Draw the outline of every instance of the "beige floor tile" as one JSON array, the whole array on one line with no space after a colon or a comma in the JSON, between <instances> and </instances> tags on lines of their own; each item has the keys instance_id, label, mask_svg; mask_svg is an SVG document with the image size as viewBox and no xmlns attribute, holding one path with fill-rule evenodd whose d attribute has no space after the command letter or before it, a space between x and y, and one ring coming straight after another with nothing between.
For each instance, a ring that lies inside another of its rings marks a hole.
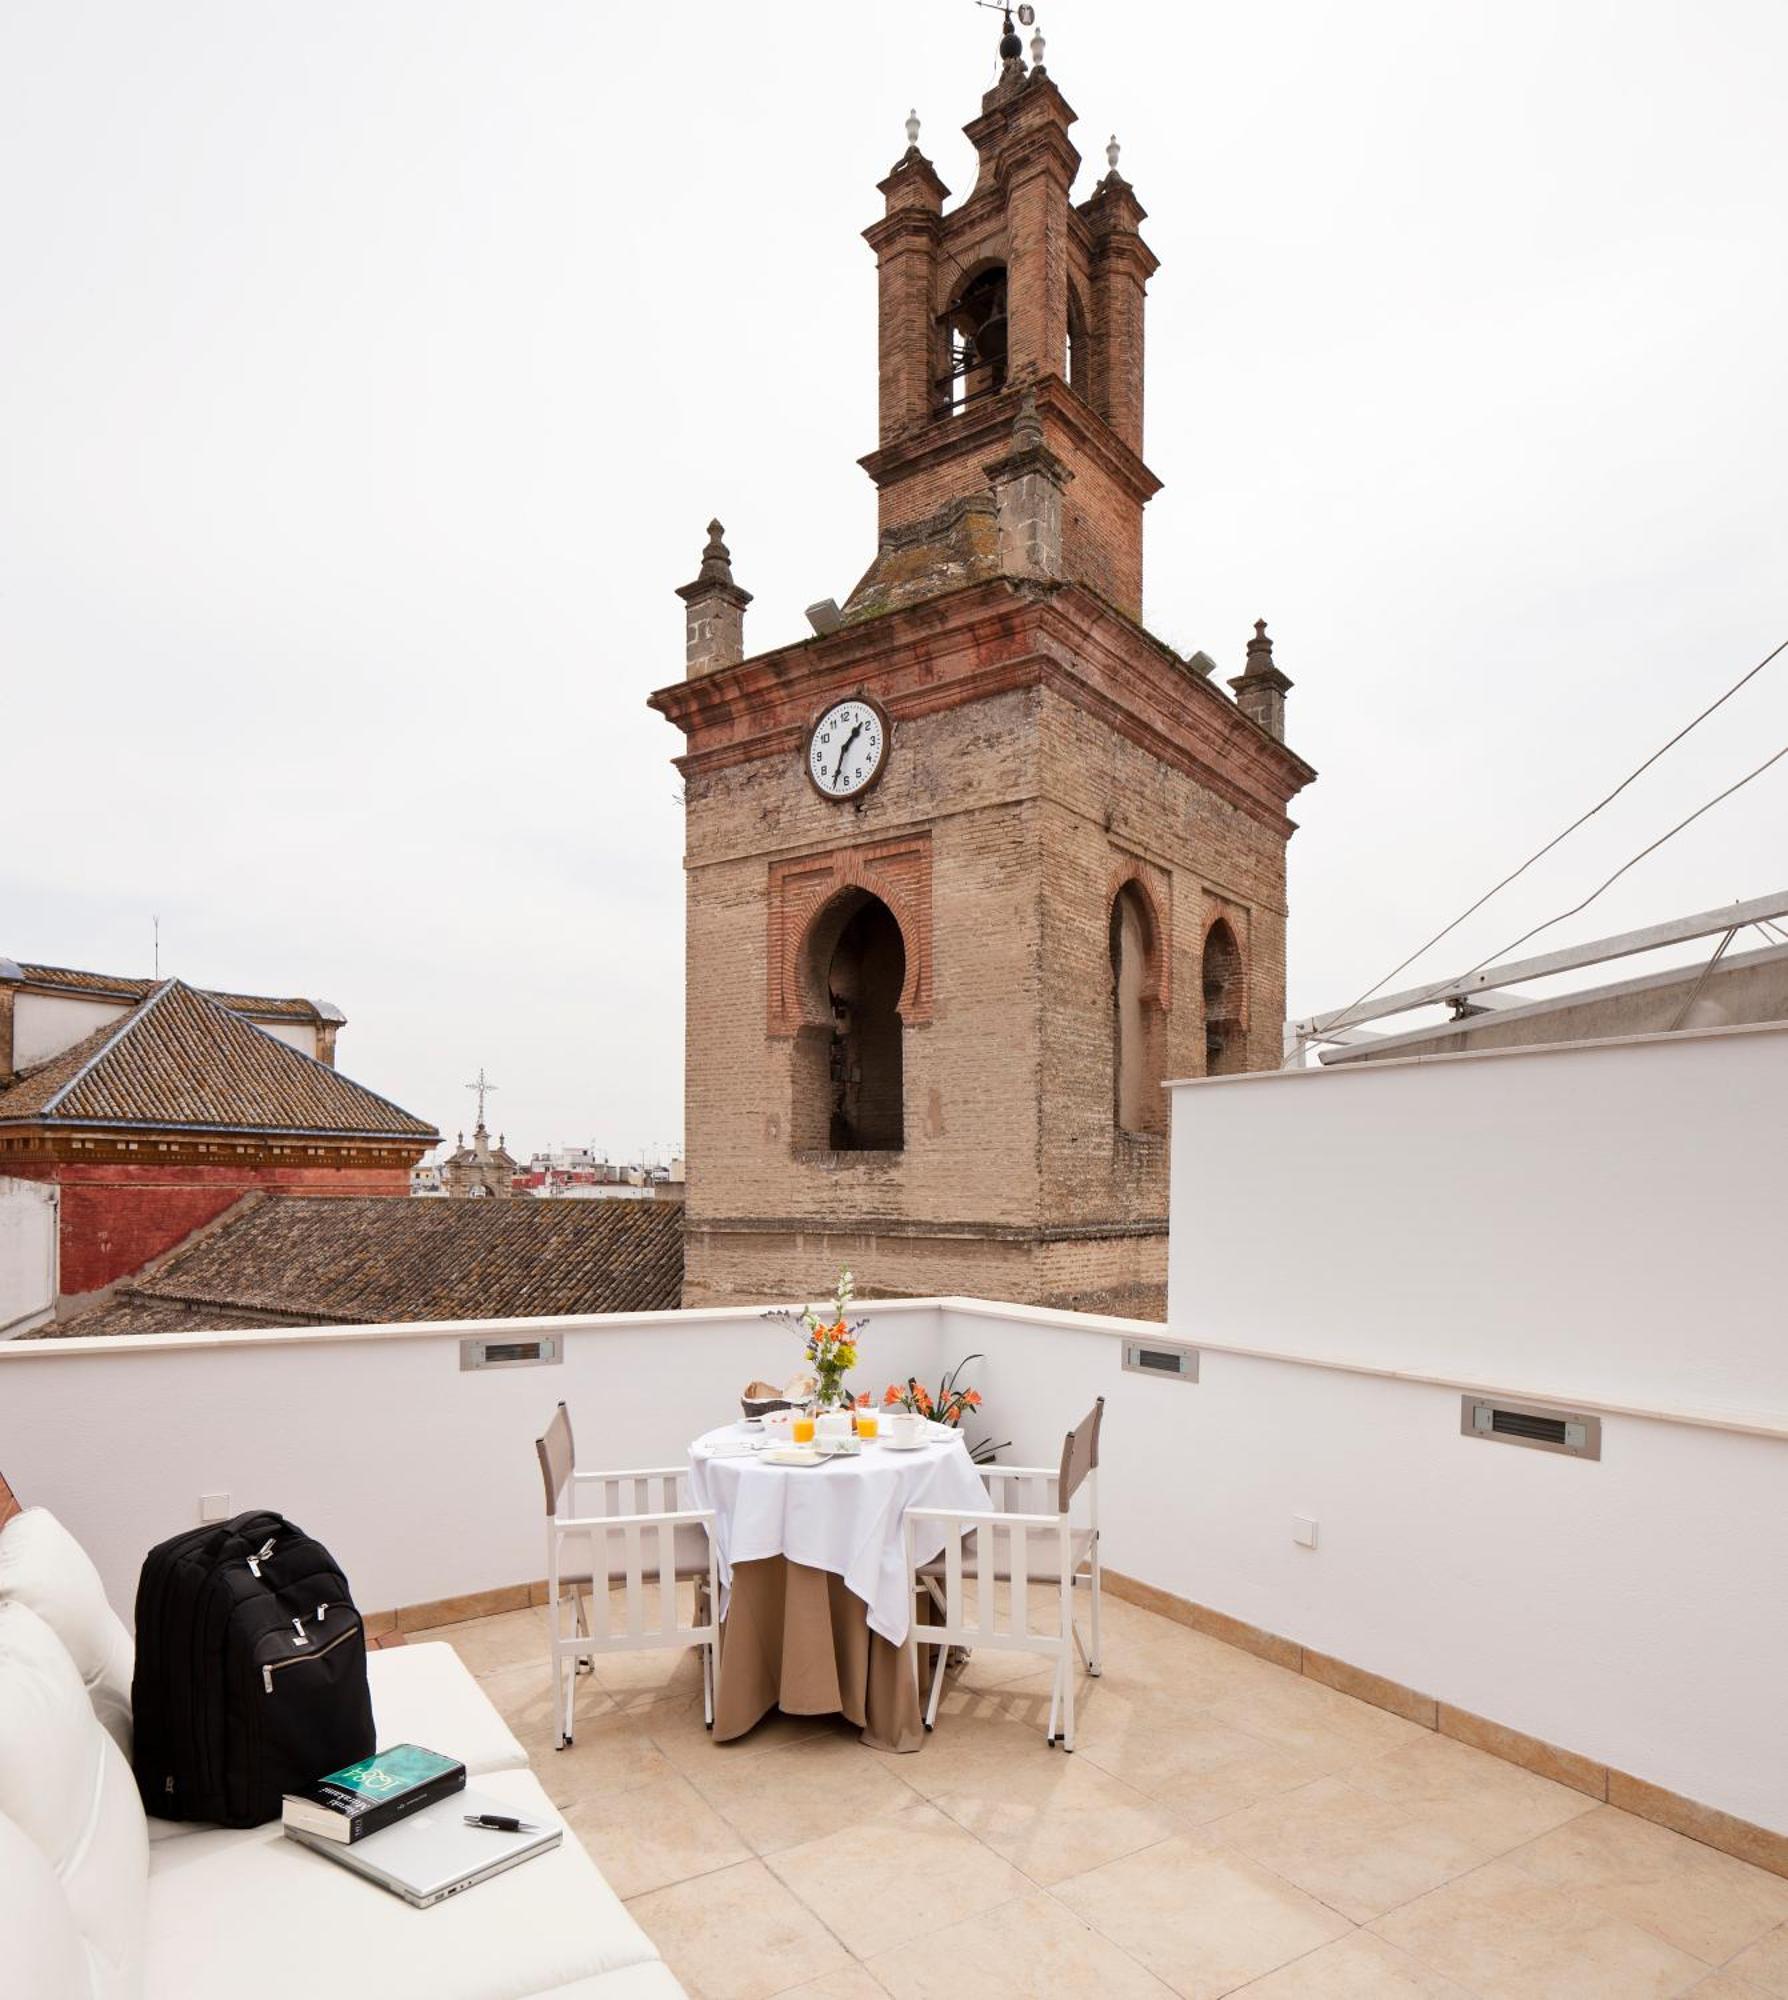
<instances>
[{"instance_id":1,"label":"beige floor tile","mask_svg":"<svg viewBox=\"0 0 1788 2000\"><path fill-rule=\"evenodd\" d=\"M1489 1860L1595 1809L1595 1803L1584 1794L1431 1731L1418 1741L1347 1768L1340 1774L1358 1790L1471 1842L1478 1860Z\"/></svg>"},{"instance_id":2,"label":"beige floor tile","mask_svg":"<svg viewBox=\"0 0 1788 2000\"><path fill-rule=\"evenodd\" d=\"M780 2000L887 2000L887 1990L867 1967L852 1961L838 1969L815 1980L787 1990Z\"/></svg>"},{"instance_id":3,"label":"beige floor tile","mask_svg":"<svg viewBox=\"0 0 1788 2000\"><path fill-rule=\"evenodd\" d=\"M1348 1932L1348 1921L1247 1858L1201 1844L1194 1835L1178 1837L1059 1884L1053 1891L1064 1903L1188 2000L1212 2000Z\"/></svg>"},{"instance_id":4,"label":"beige floor tile","mask_svg":"<svg viewBox=\"0 0 1788 2000\"><path fill-rule=\"evenodd\" d=\"M1238 1999L1253 2000L1473 2000L1466 1989L1430 1970L1367 1931L1356 1931L1240 1989Z\"/></svg>"},{"instance_id":5,"label":"beige floor tile","mask_svg":"<svg viewBox=\"0 0 1788 2000\"><path fill-rule=\"evenodd\" d=\"M544 1673L548 1667L548 1635L544 1610L537 1607L504 1613L463 1623L427 1629L409 1635L411 1643L442 1641L451 1644L468 1670L479 1676L524 1664L538 1664Z\"/></svg>"},{"instance_id":6,"label":"beige floor tile","mask_svg":"<svg viewBox=\"0 0 1788 2000\"><path fill-rule=\"evenodd\" d=\"M1788 2000L1788 1924L1767 1934L1738 1954L1726 1968L1774 2000Z\"/></svg>"},{"instance_id":7,"label":"beige floor tile","mask_svg":"<svg viewBox=\"0 0 1788 2000\"><path fill-rule=\"evenodd\" d=\"M885 1757L869 1751L850 1733L838 1731L812 1737L744 1759L719 1754L687 1765L689 1779L758 1855L819 1839L912 1805L917 1795L900 1773L918 1757Z\"/></svg>"},{"instance_id":8,"label":"beige floor tile","mask_svg":"<svg viewBox=\"0 0 1788 2000\"><path fill-rule=\"evenodd\" d=\"M1771 2000L1767 1991L1727 1971L1714 1973L1690 1990L1689 2000Z\"/></svg>"},{"instance_id":9,"label":"beige floor tile","mask_svg":"<svg viewBox=\"0 0 1788 2000\"><path fill-rule=\"evenodd\" d=\"M562 1809L565 1817L617 1894L628 1899L750 1859L749 1849L686 1779L674 1774L635 1788L581 1799Z\"/></svg>"},{"instance_id":10,"label":"beige floor tile","mask_svg":"<svg viewBox=\"0 0 1788 2000\"><path fill-rule=\"evenodd\" d=\"M1207 1714L1285 1749L1327 1758L1342 1753L1347 1764L1426 1740L1433 1732L1306 1678L1282 1673L1275 1683L1225 1698L1210 1705Z\"/></svg>"},{"instance_id":11,"label":"beige floor tile","mask_svg":"<svg viewBox=\"0 0 1788 2000\"><path fill-rule=\"evenodd\" d=\"M933 1806L917 1799L902 1812L767 1856L766 1863L859 1958L867 1959L914 1935L917 1925L943 1909L965 1919L1022 1894L1031 1886L1025 1877Z\"/></svg>"},{"instance_id":12,"label":"beige floor tile","mask_svg":"<svg viewBox=\"0 0 1788 2000\"><path fill-rule=\"evenodd\" d=\"M1036 1882L1046 1886L1087 1871L1181 1832L1180 1822L1141 1793L1079 1756L1045 1752L1042 1756L1007 1759L1006 1767L946 1785L934 1798L942 1810Z\"/></svg>"},{"instance_id":13,"label":"beige floor tile","mask_svg":"<svg viewBox=\"0 0 1788 2000\"><path fill-rule=\"evenodd\" d=\"M482 1683L527 1753L534 1773L555 1803L564 1806L579 1798L630 1789L670 1774L673 1767L633 1717L619 1713L601 1691L580 1687L573 1744L562 1752L557 1746L557 1708L544 1670L523 1667L488 1675Z\"/></svg>"},{"instance_id":14,"label":"beige floor tile","mask_svg":"<svg viewBox=\"0 0 1788 2000\"><path fill-rule=\"evenodd\" d=\"M1598 1909L1580 1896L1549 1887L1508 1859L1485 1865L1372 1923L1371 1929L1418 1961L1465 1985L1484 2000L1662 2000L1688 1992L1710 1967L1638 1926Z\"/></svg>"},{"instance_id":15,"label":"beige floor tile","mask_svg":"<svg viewBox=\"0 0 1788 2000\"><path fill-rule=\"evenodd\" d=\"M849 1954L759 1862L754 1860L633 1898L628 1906L694 2000L766 2000L824 1976L850 1970Z\"/></svg>"},{"instance_id":16,"label":"beige floor tile","mask_svg":"<svg viewBox=\"0 0 1788 2000\"><path fill-rule=\"evenodd\" d=\"M692 1691L700 1693L702 1678L699 1649L691 1647L595 1655L593 1662L593 1679L606 1693L635 1702L663 1700Z\"/></svg>"},{"instance_id":17,"label":"beige floor tile","mask_svg":"<svg viewBox=\"0 0 1788 2000\"><path fill-rule=\"evenodd\" d=\"M1404 1807L1362 1793L1341 1778L1326 1777L1293 1792L1210 1823L1204 1831L1228 1847L1248 1855L1358 1924L1409 1902L1465 1872L1485 1858L1466 1837L1410 1814Z\"/></svg>"},{"instance_id":18,"label":"beige floor tile","mask_svg":"<svg viewBox=\"0 0 1788 2000\"><path fill-rule=\"evenodd\" d=\"M774 1710L743 1737L718 1744L705 1724L702 1698L699 1692L657 1702L620 1700L620 1711L636 1721L674 1766L686 1772L726 1768L800 1741L841 1735L855 1744L858 1734L838 1717L791 1717Z\"/></svg>"},{"instance_id":19,"label":"beige floor tile","mask_svg":"<svg viewBox=\"0 0 1788 2000\"><path fill-rule=\"evenodd\" d=\"M1717 1967L1788 1919L1788 1881L1644 1820L1603 1805L1538 1839L1509 1857L1530 1875L1645 1929Z\"/></svg>"},{"instance_id":20,"label":"beige floor tile","mask_svg":"<svg viewBox=\"0 0 1788 2000\"><path fill-rule=\"evenodd\" d=\"M895 2000L1071 2000L1071 1996L1098 1996L1098 2000L1167 2000L1167 1989L1118 1947L1050 1897L1033 1894L941 1931L917 1935L870 1960L870 1968Z\"/></svg>"},{"instance_id":21,"label":"beige floor tile","mask_svg":"<svg viewBox=\"0 0 1788 2000\"><path fill-rule=\"evenodd\" d=\"M1358 1759L1357 1747L1336 1736L1296 1748L1273 1743L1204 1712L1188 1715L1173 1727L1145 1721L1133 1714L1109 1724L1107 1711L1088 1723L1075 1752L1171 1807L1191 1824L1205 1823L1267 1799L1287 1794Z\"/></svg>"}]
</instances>

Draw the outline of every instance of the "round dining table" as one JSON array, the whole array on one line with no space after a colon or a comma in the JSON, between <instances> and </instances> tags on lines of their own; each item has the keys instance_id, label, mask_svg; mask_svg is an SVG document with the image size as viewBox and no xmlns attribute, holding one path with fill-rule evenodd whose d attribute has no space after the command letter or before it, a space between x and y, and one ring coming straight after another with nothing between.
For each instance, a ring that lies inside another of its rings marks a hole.
<instances>
[{"instance_id":1,"label":"round dining table","mask_svg":"<svg viewBox=\"0 0 1788 2000\"><path fill-rule=\"evenodd\" d=\"M916 1751L924 1741L912 1625L928 1606L909 1586L903 1517L912 1505L984 1512L990 1502L959 1431L931 1423L920 1446L904 1450L882 1438L861 1441L858 1453L812 1465L781 1465L763 1457L774 1445L761 1432L736 1422L707 1433L689 1446L694 1504L712 1511L723 1615L714 1732L717 1742L741 1737L772 1709L799 1715L839 1713L862 1729L864 1742L885 1750ZM928 1561L943 1549L943 1532L932 1525L916 1546L918 1562Z\"/></svg>"}]
</instances>

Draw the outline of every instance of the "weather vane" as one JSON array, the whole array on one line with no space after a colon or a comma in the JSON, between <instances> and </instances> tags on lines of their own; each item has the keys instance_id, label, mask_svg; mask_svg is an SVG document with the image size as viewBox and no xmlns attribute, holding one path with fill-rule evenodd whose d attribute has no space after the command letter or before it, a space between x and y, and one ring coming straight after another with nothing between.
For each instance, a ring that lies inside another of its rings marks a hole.
<instances>
[{"instance_id":1,"label":"weather vane","mask_svg":"<svg viewBox=\"0 0 1788 2000\"><path fill-rule=\"evenodd\" d=\"M1002 12L1005 28L999 48L1000 57L1007 62L1020 60L1023 53L1023 44L1017 32L1017 26L1032 27L1036 20L1035 7L1026 3L1013 8L1002 0L975 0L976 5L989 11ZM1041 67L1044 43L1040 33L1033 37L1031 46L1033 66Z\"/></svg>"}]
</instances>

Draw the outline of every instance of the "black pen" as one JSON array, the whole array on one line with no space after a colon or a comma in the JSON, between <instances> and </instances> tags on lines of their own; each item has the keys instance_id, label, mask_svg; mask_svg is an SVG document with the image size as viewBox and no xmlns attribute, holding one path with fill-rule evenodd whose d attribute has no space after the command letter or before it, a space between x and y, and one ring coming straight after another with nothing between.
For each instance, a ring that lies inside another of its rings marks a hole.
<instances>
[{"instance_id":1,"label":"black pen","mask_svg":"<svg viewBox=\"0 0 1788 2000\"><path fill-rule=\"evenodd\" d=\"M489 1813L481 1813L474 1815L464 1815L464 1822L467 1826L511 1833L537 1831L536 1827L515 1817Z\"/></svg>"}]
</instances>

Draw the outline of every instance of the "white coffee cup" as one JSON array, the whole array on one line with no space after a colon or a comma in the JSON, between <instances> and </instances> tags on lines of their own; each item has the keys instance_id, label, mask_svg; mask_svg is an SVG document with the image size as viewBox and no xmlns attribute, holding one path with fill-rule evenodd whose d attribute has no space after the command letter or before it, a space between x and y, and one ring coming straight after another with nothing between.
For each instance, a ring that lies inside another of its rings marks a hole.
<instances>
[{"instance_id":1,"label":"white coffee cup","mask_svg":"<svg viewBox=\"0 0 1788 2000\"><path fill-rule=\"evenodd\" d=\"M767 1439L776 1444L787 1444L791 1437L793 1414L792 1410L784 1409L767 1413L763 1420L763 1431Z\"/></svg>"},{"instance_id":2,"label":"white coffee cup","mask_svg":"<svg viewBox=\"0 0 1788 2000\"><path fill-rule=\"evenodd\" d=\"M910 1446L922 1442L928 1434L927 1420L919 1413L906 1410L897 1410L885 1419L891 1440L899 1445Z\"/></svg>"}]
</instances>

